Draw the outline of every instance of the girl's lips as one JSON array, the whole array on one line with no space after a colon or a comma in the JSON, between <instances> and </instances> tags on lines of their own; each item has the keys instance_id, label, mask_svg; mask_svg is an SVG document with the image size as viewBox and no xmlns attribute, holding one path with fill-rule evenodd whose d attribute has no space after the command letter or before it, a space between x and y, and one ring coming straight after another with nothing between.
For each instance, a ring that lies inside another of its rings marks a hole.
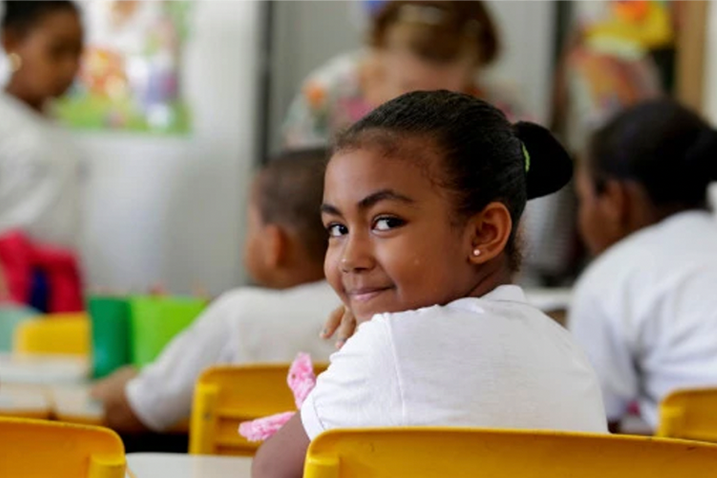
<instances>
[{"instance_id":1,"label":"girl's lips","mask_svg":"<svg viewBox=\"0 0 717 478\"><path fill-rule=\"evenodd\" d=\"M367 302L373 299L382 293L390 289L390 287L384 287L382 288L364 288L347 291L347 294L350 299L357 302Z\"/></svg>"}]
</instances>

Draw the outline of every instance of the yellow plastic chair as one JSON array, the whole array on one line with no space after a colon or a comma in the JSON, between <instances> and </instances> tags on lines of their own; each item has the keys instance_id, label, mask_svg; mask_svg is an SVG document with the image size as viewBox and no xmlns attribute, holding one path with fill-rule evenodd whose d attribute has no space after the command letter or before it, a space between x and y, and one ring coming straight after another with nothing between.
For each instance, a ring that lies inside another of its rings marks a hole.
<instances>
[{"instance_id":1,"label":"yellow plastic chair","mask_svg":"<svg viewBox=\"0 0 717 478\"><path fill-rule=\"evenodd\" d=\"M88 356L90 352L90 322L86 313L74 313L72 314L58 314L43 316L40 320L26 321L19 324L15 331L13 345L13 353L52 354L67 354Z\"/></svg>"},{"instance_id":2,"label":"yellow plastic chair","mask_svg":"<svg viewBox=\"0 0 717 478\"><path fill-rule=\"evenodd\" d=\"M0 468L3 477L42 478L50 476L54 478L124 478L126 468L123 443L117 434L106 428L73 425L47 421L10 418L0 418Z\"/></svg>"},{"instance_id":3,"label":"yellow plastic chair","mask_svg":"<svg viewBox=\"0 0 717 478\"><path fill-rule=\"evenodd\" d=\"M240 422L246 421L296 409L294 398L287 384L289 364L274 364L270 365L220 366L208 369L200 376L195 387L190 425L189 453L196 454L253 456L260 444L247 441L237 433ZM315 365L317 374L326 369L326 365Z\"/></svg>"},{"instance_id":4,"label":"yellow plastic chair","mask_svg":"<svg viewBox=\"0 0 717 478\"><path fill-rule=\"evenodd\" d=\"M713 478L717 472L717 445L646 437L551 432L543 431L489 430L450 428L397 428L381 429L332 430L317 437L309 446L303 478L355 478L360 477L383 478L405 477L418 478L473 478L477 477L506 478L643 478L668 477Z\"/></svg>"},{"instance_id":5,"label":"yellow plastic chair","mask_svg":"<svg viewBox=\"0 0 717 478\"><path fill-rule=\"evenodd\" d=\"M688 389L675 391L666 397L660 404L660 420L657 436L705 441L717 443L717 388L702 388L700 389Z\"/></svg>"}]
</instances>

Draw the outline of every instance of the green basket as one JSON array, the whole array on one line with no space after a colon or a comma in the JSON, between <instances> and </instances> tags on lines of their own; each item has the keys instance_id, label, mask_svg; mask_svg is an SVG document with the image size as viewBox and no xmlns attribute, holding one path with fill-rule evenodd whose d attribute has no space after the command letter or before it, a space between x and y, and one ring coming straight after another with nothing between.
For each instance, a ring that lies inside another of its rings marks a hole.
<instances>
[{"instance_id":1,"label":"green basket","mask_svg":"<svg viewBox=\"0 0 717 478\"><path fill-rule=\"evenodd\" d=\"M91 330L93 362L93 377L99 378L109 375L115 370L130 363L130 339L129 335L130 323L130 311L127 299L115 297L94 296L89 298L87 308L89 312L91 323Z\"/></svg>"},{"instance_id":2,"label":"green basket","mask_svg":"<svg viewBox=\"0 0 717 478\"><path fill-rule=\"evenodd\" d=\"M190 325L193 321L206 307L206 302L200 299L184 297L146 296L137 296L130 299L130 313L131 360L134 365L140 367L152 362L172 339L176 335Z\"/></svg>"}]
</instances>

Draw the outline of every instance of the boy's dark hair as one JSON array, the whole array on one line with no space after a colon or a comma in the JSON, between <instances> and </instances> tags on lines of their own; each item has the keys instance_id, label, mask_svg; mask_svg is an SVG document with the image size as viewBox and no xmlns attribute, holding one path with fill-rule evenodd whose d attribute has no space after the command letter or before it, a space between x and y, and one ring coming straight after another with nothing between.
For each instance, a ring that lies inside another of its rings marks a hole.
<instances>
[{"instance_id":1,"label":"boy's dark hair","mask_svg":"<svg viewBox=\"0 0 717 478\"><path fill-rule=\"evenodd\" d=\"M602 193L606 179L612 178L636 181L644 187L652 203L658 207L690 209L706 207L708 183L717 179L717 132L697 114L669 99L660 99L639 104L624 111L592 136L588 152L588 167L594 179L597 191Z\"/></svg>"},{"instance_id":2,"label":"boy's dark hair","mask_svg":"<svg viewBox=\"0 0 717 478\"><path fill-rule=\"evenodd\" d=\"M281 153L273 158L260 170L255 191L255 199L263 222L285 226L298 234L311 257L318 262L323 262L328 243L328 235L323 225L319 211L322 204L325 166L328 153L325 148L315 148Z\"/></svg>"},{"instance_id":3,"label":"boy's dark hair","mask_svg":"<svg viewBox=\"0 0 717 478\"><path fill-rule=\"evenodd\" d=\"M13 30L21 34L23 34L43 17L48 14L64 10L69 10L74 12L78 12L77 6L74 2L65 0L49 1L27 1L3 0L4 12L2 26L2 30Z\"/></svg>"},{"instance_id":4,"label":"boy's dark hair","mask_svg":"<svg viewBox=\"0 0 717 478\"><path fill-rule=\"evenodd\" d=\"M455 203L456 219L461 221L481 211L490 203L496 201L502 202L510 212L514 229L505 248L511 270L518 270L520 263L520 253L516 244L516 230L527 200L556 192L570 180L572 173L572 161L560 143L543 127L530 123L522 122L512 125L501 111L486 102L469 95L444 91L408 93L384 104L358 122L336 139L335 151L367 147L379 148L404 159L400 152L403 142L413 140L430 141L442 159L440 178L432 178L437 184L451 192Z\"/></svg>"},{"instance_id":5,"label":"boy's dark hair","mask_svg":"<svg viewBox=\"0 0 717 478\"><path fill-rule=\"evenodd\" d=\"M419 57L436 62L446 62L454 60L459 54L465 43L465 39L469 38L474 42L482 64L486 65L496 60L500 48L497 30L485 2L473 0L455 1L442 0L438 1L390 1L380 8L373 18L370 31L370 43L377 48L385 46L389 28L402 21L403 14L410 8L434 9L438 13L434 21L422 25L413 31L408 39L410 50Z\"/></svg>"}]
</instances>

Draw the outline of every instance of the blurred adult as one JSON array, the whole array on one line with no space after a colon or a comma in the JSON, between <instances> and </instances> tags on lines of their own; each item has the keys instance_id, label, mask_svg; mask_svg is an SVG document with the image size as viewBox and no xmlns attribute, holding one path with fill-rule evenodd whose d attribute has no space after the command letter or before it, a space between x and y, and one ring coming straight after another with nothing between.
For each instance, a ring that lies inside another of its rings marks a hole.
<instances>
[{"instance_id":1,"label":"blurred adult","mask_svg":"<svg viewBox=\"0 0 717 478\"><path fill-rule=\"evenodd\" d=\"M339 55L320 67L309 76L290 108L284 125L283 138L284 146L290 148L323 145L330 141L335 133L349 126L379 105L404 93L416 90L436 90L443 89L469 93L495 104L512 119L523 115L513 94L485 80L481 72L498 58L501 44L498 31L485 3L481 1L374 1L365 3L369 8L370 23L364 49Z\"/></svg>"}]
</instances>

